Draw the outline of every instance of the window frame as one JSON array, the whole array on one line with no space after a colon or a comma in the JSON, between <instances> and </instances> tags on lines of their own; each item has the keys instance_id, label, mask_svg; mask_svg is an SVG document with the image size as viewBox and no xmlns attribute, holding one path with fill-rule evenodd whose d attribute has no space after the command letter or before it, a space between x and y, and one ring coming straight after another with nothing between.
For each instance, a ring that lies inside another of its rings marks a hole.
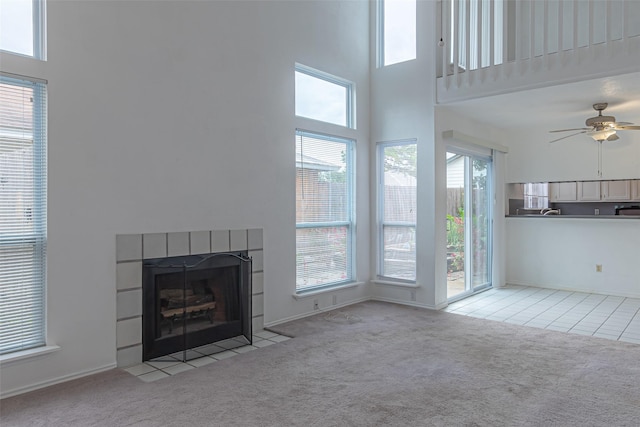
<instances>
[{"instance_id":1,"label":"window frame","mask_svg":"<svg viewBox=\"0 0 640 427\"><path fill-rule=\"evenodd\" d=\"M32 34L33 44L32 49L34 50L32 55L0 48L0 52L43 61L47 61L47 36L46 38L47 30L47 9L46 0L32 0L32 20L33 30Z\"/></svg>"},{"instance_id":2,"label":"window frame","mask_svg":"<svg viewBox=\"0 0 640 427\"><path fill-rule=\"evenodd\" d=\"M30 201L32 205L33 230L10 230L4 236L0 234L0 248L16 248L14 254L19 254L33 246L32 264L33 284L27 290L33 293L29 303L37 307L28 320L35 320L35 326L28 331L27 335L34 339L11 340L17 344L10 346L5 343L0 343L0 356L4 356L27 350L46 346L46 271L47 257L46 253L47 243L47 132L47 90L46 81L4 73L0 73L0 81L4 84L19 87L33 88L33 115L31 125L31 138L33 146L32 162L33 172L33 195ZM17 285L10 289L16 290ZM8 132L8 139L12 138Z\"/></svg>"},{"instance_id":3,"label":"window frame","mask_svg":"<svg viewBox=\"0 0 640 427\"><path fill-rule=\"evenodd\" d=\"M385 221L385 181L384 177L385 173L385 149L390 147L411 145L415 145L417 154L417 139L405 139L403 140L387 141L378 143L376 152L377 162L376 166L378 178L377 183L377 253L377 264L376 273L377 279L381 280L412 284L417 283L417 244L416 246L415 261L415 268L413 280L387 275L384 268L385 262L385 248L384 233L385 227L405 227L414 229L414 235L417 241L417 216L415 222L395 221ZM418 185L416 179L416 203L417 201L417 189ZM416 172L418 166L416 160Z\"/></svg>"},{"instance_id":4,"label":"window frame","mask_svg":"<svg viewBox=\"0 0 640 427\"><path fill-rule=\"evenodd\" d=\"M324 123L344 127L351 129L356 129L355 100L355 83L351 81L333 75L313 68L296 62L294 73L299 73L345 88L345 106L346 112L345 125L329 122L311 117L303 116L295 114L295 104L294 107L294 112L295 116L307 119L314 120Z\"/></svg>"},{"instance_id":5,"label":"window frame","mask_svg":"<svg viewBox=\"0 0 640 427\"><path fill-rule=\"evenodd\" d=\"M387 49L385 41L386 40L385 21L386 19L385 4L388 0L377 0L376 9L376 62L377 68L382 68L414 60L416 60L418 55L417 34L418 29L417 20L417 10L418 0L415 1L414 24L416 33L414 41L414 53L412 57L393 62L386 63L386 53Z\"/></svg>"},{"instance_id":6,"label":"window frame","mask_svg":"<svg viewBox=\"0 0 640 427\"><path fill-rule=\"evenodd\" d=\"M346 198L346 221L334 221L298 222L296 218L296 259L298 258L297 230L301 229L346 227L346 273L347 277L343 280L301 287L298 284L298 265L296 260L296 275L295 291L298 295L319 290L341 286L355 281L356 274L355 261L356 257L355 232L356 227L355 220L355 172L356 140L351 138L326 134L324 133L297 128L295 132L296 138L305 136L311 138L345 144L345 167L346 189L347 193ZM297 161L297 151L296 153L296 163ZM296 190L296 200L297 198L297 188Z\"/></svg>"}]
</instances>

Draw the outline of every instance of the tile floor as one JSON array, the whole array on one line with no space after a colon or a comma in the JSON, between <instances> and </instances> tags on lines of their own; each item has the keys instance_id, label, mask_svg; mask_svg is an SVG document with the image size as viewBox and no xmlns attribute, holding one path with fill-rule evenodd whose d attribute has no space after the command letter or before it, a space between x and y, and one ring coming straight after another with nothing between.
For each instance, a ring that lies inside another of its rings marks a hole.
<instances>
[{"instance_id":1,"label":"tile floor","mask_svg":"<svg viewBox=\"0 0 640 427\"><path fill-rule=\"evenodd\" d=\"M253 335L253 341L252 345L247 345L245 339L231 339L200 347L187 351L187 362L182 362L182 352L177 353L165 356L133 366L123 369L145 382L151 382L192 369L203 366L244 353L291 339L289 337L264 330Z\"/></svg>"},{"instance_id":2,"label":"tile floor","mask_svg":"<svg viewBox=\"0 0 640 427\"><path fill-rule=\"evenodd\" d=\"M442 311L474 317L551 330L591 336L640 344L640 299L530 287L510 285L503 288L489 290L451 304Z\"/></svg>"}]
</instances>

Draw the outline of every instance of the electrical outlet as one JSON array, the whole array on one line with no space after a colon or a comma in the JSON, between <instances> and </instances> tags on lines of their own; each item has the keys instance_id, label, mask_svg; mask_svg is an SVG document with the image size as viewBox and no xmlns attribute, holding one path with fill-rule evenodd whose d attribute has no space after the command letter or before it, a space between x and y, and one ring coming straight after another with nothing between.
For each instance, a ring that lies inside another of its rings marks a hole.
<instances>
[{"instance_id":1,"label":"electrical outlet","mask_svg":"<svg viewBox=\"0 0 640 427\"><path fill-rule=\"evenodd\" d=\"M319 304L317 299L316 299L312 302L314 302L314 310L318 310L319 308Z\"/></svg>"},{"instance_id":2,"label":"electrical outlet","mask_svg":"<svg viewBox=\"0 0 640 427\"><path fill-rule=\"evenodd\" d=\"M596 272L602 272L602 265L600 264L596 264Z\"/></svg>"}]
</instances>

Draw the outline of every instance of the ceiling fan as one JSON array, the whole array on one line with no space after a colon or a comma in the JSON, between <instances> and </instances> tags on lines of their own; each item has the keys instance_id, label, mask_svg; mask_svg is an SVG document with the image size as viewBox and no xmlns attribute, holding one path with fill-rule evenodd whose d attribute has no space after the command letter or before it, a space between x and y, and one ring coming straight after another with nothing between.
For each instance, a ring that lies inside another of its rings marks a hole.
<instances>
[{"instance_id":1,"label":"ceiling fan","mask_svg":"<svg viewBox=\"0 0 640 427\"><path fill-rule=\"evenodd\" d=\"M587 119L585 123L587 127L582 128L555 130L549 131L552 133L561 132L578 131L574 133L548 142L552 143L574 136L581 134L586 134L595 140L600 142L607 141L614 141L619 139L616 132L619 130L640 130L640 126L633 126L633 123L623 122L616 122L615 117L602 115L602 113L607 107L609 103L596 103L592 105L599 115Z\"/></svg>"}]
</instances>

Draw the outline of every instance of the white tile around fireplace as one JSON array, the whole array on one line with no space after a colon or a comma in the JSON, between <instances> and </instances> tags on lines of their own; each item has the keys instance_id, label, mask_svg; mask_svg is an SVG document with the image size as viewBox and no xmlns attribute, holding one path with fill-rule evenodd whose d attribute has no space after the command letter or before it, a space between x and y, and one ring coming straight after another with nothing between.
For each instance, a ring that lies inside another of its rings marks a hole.
<instances>
[{"instance_id":1,"label":"white tile around fireplace","mask_svg":"<svg viewBox=\"0 0 640 427\"><path fill-rule=\"evenodd\" d=\"M142 289L134 289L132 290L123 291L117 293L117 319L119 320L142 315Z\"/></svg>"},{"instance_id":2,"label":"white tile around fireplace","mask_svg":"<svg viewBox=\"0 0 640 427\"><path fill-rule=\"evenodd\" d=\"M143 234L143 259L160 258L167 257L167 233L152 233L148 234Z\"/></svg>"},{"instance_id":3,"label":"white tile around fireplace","mask_svg":"<svg viewBox=\"0 0 640 427\"><path fill-rule=\"evenodd\" d=\"M247 229L247 234L248 250L263 249L263 234L262 229Z\"/></svg>"},{"instance_id":4,"label":"white tile around fireplace","mask_svg":"<svg viewBox=\"0 0 640 427\"><path fill-rule=\"evenodd\" d=\"M190 254L189 232L180 232L178 233L167 233L167 251L169 257L176 256L183 256Z\"/></svg>"},{"instance_id":5,"label":"white tile around fireplace","mask_svg":"<svg viewBox=\"0 0 640 427\"><path fill-rule=\"evenodd\" d=\"M116 261L120 262L121 261L138 260L142 259L142 234L129 234L125 235L116 235Z\"/></svg>"},{"instance_id":6,"label":"white tile around fireplace","mask_svg":"<svg viewBox=\"0 0 640 427\"><path fill-rule=\"evenodd\" d=\"M230 239L228 230L216 230L211 232L211 250L213 253L218 252L225 252L230 250Z\"/></svg>"},{"instance_id":7,"label":"white tile around fireplace","mask_svg":"<svg viewBox=\"0 0 640 427\"><path fill-rule=\"evenodd\" d=\"M230 230L230 251L239 251L247 249L247 230Z\"/></svg>"},{"instance_id":8,"label":"white tile around fireplace","mask_svg":"<svg viewBox=\"0 0 640 427\"><path fill-rule=\"evenodd\" d=\"M121 262L116 265L116 276L117 290L121 290L135 288L141 288L142 266L142 261L133 261L131 262Z\"/></svg>"},{"instance_id":9,"label":"white tile around fireplace","mask_svg":"<svg viewBox=\"0 0 640 427\"><path fill-rule=\"evenodd\" d=\"M197 232L190 232L190 254L205 254L211 252L211 231L199 231Z\"/></svg>"}]
</instances>

